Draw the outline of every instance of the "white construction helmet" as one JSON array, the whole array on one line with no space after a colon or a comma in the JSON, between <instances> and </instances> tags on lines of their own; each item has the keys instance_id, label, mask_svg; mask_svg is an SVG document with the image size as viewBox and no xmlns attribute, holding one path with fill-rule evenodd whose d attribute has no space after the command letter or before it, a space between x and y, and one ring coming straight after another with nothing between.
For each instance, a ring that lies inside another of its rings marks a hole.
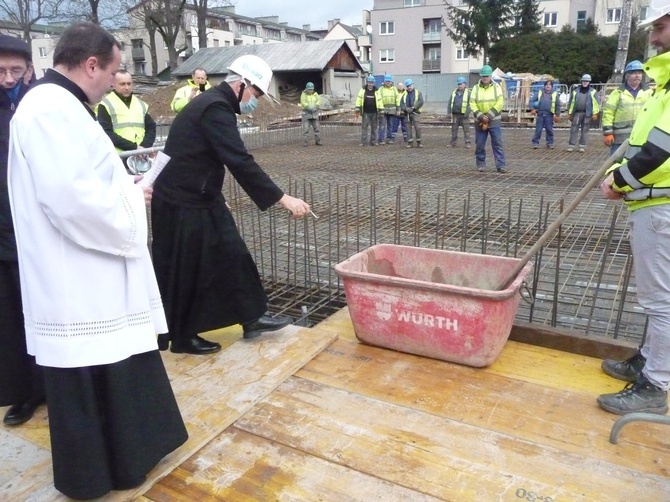
<instances>
[{"instance_id":1,"label":"white construction helmet","mask_svg":"<svg viewBox=\"0 0 670 502\"><path fill-rule=\"evenodd\" d=\"M250 82L254 86L258 88L261 92L272 100L276 101L276 99L269 91L273 73L269 65L264 60L257 56L253 55L243 55L234 60L229 67L228 70L237 74Z\"/></svg>"},{"instance_id":2,"label":"white construction helmet","mask_svg":"<svg viewBox=\"0 0 670 502\"><path fill-rule=\"evenodd\" d=\"M126 162L128 169L132 175L136 175L145 173L152 167L152 163L146 155L133 155L128 158Z\"/></svg>"},{"instance_id":3,"label":"white construction helmet","mask_svg":"<svg viewBox=\"0 0 670 502\"><path fill-rule=\"evenodd\" d=\"M645 19L640 21L639 26L645 26L650 24L660 18L666 15L670 14L670 3L666 0L651 0L648 5Z\"/></svg>"}]
</instances>

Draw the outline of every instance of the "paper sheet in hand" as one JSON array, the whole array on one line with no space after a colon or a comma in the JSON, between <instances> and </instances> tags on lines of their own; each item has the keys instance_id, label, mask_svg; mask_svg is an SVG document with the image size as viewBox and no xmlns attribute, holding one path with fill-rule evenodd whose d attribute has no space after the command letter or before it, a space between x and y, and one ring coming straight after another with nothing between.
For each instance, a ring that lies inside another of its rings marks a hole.
<instances>
[{"instance_id":1,"label":"paper sheet in hand","mask_svg":"<svg viewBox=\"0 0 670 502\"><path fill-rule=\"evenodd\" d=\"M170 159L171 158L162 152L158 152L151 168L145 173L143 178L137 184L143 187L152 187L156 179Z\"/></svg>"}]
</instances>

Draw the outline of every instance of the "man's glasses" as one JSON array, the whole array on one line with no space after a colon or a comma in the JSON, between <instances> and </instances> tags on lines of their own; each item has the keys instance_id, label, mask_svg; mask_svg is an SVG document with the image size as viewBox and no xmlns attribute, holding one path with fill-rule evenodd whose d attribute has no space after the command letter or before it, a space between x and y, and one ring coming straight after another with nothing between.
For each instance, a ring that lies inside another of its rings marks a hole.
<instances>
[{"instance_id":1,"label":"man's glasses","mask_svg":"<svg viewBox=\"0 0 670 502\"><path fill-rule=\"evenodd\" d=\"M0 78L6 78L10 73L13 78L17 80L23 77L27 73L27 69L21 68L14 68L10 69L0 68Z\"/></svg>"}]
</instances>

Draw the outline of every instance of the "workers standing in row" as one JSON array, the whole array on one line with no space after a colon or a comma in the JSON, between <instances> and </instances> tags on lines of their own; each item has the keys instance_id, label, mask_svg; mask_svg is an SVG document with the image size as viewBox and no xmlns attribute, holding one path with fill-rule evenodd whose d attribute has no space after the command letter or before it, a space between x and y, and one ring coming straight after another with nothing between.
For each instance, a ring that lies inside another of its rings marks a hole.
<instances>
[{"instance_id":1,"label":"workers standing in row","mask_svg":"<svg viewBox=\"0 0 670 502\"><path fill-rule=\"evenodd\" d=\"M114 90L106 95L97 107L97 119L104 131L110 138L117 152L130 151L142 148L148 148L152 147L156 138L156 123L149 113L147 103L133 94L133 77L127 70L118 70L115 75ZM140 174L147 171L150 165L145 155L123 160L125 165L130 174ZM145 164L146 168L139 168L140 164Z\"/></svg>"},{"instance_id":2,"label":"workers standing in row","mask_svg":"<svg viewBox=\"0 0 670 502\"><path fill-rule=\"evenodd\" d=\"M604 144L610 148L610 154L614 153L623 142L629 137L636 119L645 103L651 94L642 88L643 66L640 61L635 60L627 64L624 71L624 81L621 87L610 93L603 107L602 127L604 140Z\"/></svg>"},{"instance_id":3,"label":"workers standing in row","mask_svg":"<svg viewBox=\"0 0 670 502\"><path fill-rule=\"evenodd\" d=\"M424 103L422 93L416 89L412 79L407 79L404 83L406 90L405 94L401 97L400 104L401 112L406 114L408 122L408 143L407 148L414 148L414 137L416 140L416 148L422 148L421 127L421 109Z\"/></svg>"},{"instance_id":4,"label":"workers standing in row","mask_svg":"<svg viewBox=\"0 0 670 502\"><path fill-rule=\"evenodd\" d=\"M308 139L310 127L313 130L315 138L315 143L318 147L322 145L320 137L319 118L319 112L320 104L318 92L315 92L315 86L311 81L306 84L305 90L301 93L300 102L303 111L302 118L302 132L304 140L304 146L307 147L309 143Z\"/></svg>"},{"instance_id":5,"label":"workers standing in row","mask_svg":"<svg viewBox=\"0 0 670 502\"><path fill-rule=\"evenodd\" d=\"M553 126L554 122L558 120L557 111L558 92L553 90L553 80L547 80L542 90L538 90L531 99L531 115L536 116L535 131L532 141L532 145L535 150L539 147L540 140L543 128L546 132L546 146L550 149L554 149L554 137Z\"/></svg>"},{"instance_id":6,"label":"workers standing in row","mask_svg":"<svg viewBox=\"0 0 670 502\"><path fill-rule=\"evenodd\" d=\"M591 76L588 74L584 74L581 79L581 86L573 88L568 101L568 118L571 122L569 144L567 151L572 152L577 144L578 134L579 136L579 152L584 152L591 123L597 121L600 109L595 89L591 85Z\"/></svg>"},{"instance_id":7,"label":"workers standing in row","mask_svg":"<svg viewBox=\"0 0 670 502\"><path fill-rule=\"evenodd\" d=\"M362 124L361 141L360 146L367 146L367 129L370 128L370 146L376 146L378 119L378 115L383 109L383 102L378 94L375 84L375 77L371 75L366 78L366 85L359 91L356 101L356 116L362 116Z\"/></svg>"},{"instance_id":8,"label":"workers standing in row","mask_svg":"<svg viewBox=\"0 0 670 502\"><path fill-rule=\"evenodd\" d=\"M471 146L469 126L470 122L469 117L471 112L470 105L470 101L471 91L467 87L465 78L461 76L457 78L457 87L452 93L448 106L447 113L452 115L451 146L453 148L457 147L458 133L458 129L462 127L465 146L467 149Z\"/></svg>"},{"instance_id":9,"label":"workers standing in row","mask_svg":"<svg viewBox=\"0 0 670 502\"><path fill-rule=\"evenodd\" d=\"M485 148L487 139L490 134L492 147L497 173L503 173L507 172L505 156L502 141L501 112L504 102L503 92L499 85L492 81L492 68L488 65L484 65L480 71L480 80L473 88L471 92L470 105L475 121L475 132L476 148L475 153L477 170L482 173L486 167L486 153Z\"/></svg>"},{"instance_id":10,"label":"workers standing in row","mask_svg":"<svg viewBox=\"0 0 670 502\"><path fill-rule=\"evenodd\" d=\"M383 108L379 115L378 140L378 144L390 144L394 143L391 131L396 116L399 111L400 103L400 96L394 84L392 75L386 74L384 77L384 82L381 88L377 91L382 102Z\"/></svg>"}]
</instances>

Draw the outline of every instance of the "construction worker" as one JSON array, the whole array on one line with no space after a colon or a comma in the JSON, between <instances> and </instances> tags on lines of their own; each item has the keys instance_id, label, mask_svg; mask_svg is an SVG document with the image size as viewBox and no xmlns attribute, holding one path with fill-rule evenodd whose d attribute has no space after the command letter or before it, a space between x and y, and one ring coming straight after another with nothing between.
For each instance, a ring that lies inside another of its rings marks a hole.
<instances>
[{"instance_id":1,"label":"construction worker","mask_svg":"<svg viewBox=\"0 0 670 502\"><path fill-rule=\"evenodd\" d=\"M186 85L177 90L171 102L171 108L175 113L179 113L185 106L197 96L206 90L210 89L211 86L207 79L207 72L202 68L196 68L192 74L192 78L188 80Z\"/></svg>"},{"instance_id":2,"label":"construction worker","mask_svg":"<svg viewBox=\"0 0 670 502\"><path fill-rule=\"evenodd\" d=\"M558 119L557 108L558 92L553 90L553 80L547 80L542 89L537 91L531 99L531 114L536 116L535 131L532 141L533 148L538 149L543 128L546 132L546 146L550 149L554 149L554 138L553 125Z\"/></svg>"},{"instance_id":3,"label":"construction worker","mask_svg":"<svg viewBox=\"0 0 670 502\"><path fill-rule=\"evenodd\" d=\"M423 105L423 97L421 92L416 89L412 79L407 79L404 83L406 90L405 94L401 97L400 106L402 112L406 114L408 122L408 143L407 148L413 148L413 129L416 139L416 144L417 148L422 148L421 129L420 116L421 118L421 109Z\"/></svg>"},{"instance_id":4,"label":"construction worker","mask_svg":"<svg viewBox=\"0 0 670 502\"><path fill-rule=\"evenodd\" d=\"M623 200L629 211L629 226L638 301L646 313L648 323L645 338L639 350L630 358L622 362L604 360L601 365L604 372L612 377L629 382L621 392L600 395L597 400L600 407L616 415L637 412L664 414L668 411L667 392L670 386L670 240L670 139L670 91L667 86L670 81L670 3L665 0L651 0L646 18L640 25L652 24L649 41L658 53L644 64L644 72L658 83L657 89L640 111L630 133L629 144L622 162L612 167L601 185L601 192L606 199Z\"/></svg>"},{"instance_id":5,"label":"construction worker","mask_svg":"<svg viewBox=\"0 0 670 502\"><path fill-rule=\"evenodd\" d=\"M0 40L0 311L0 406L9 406L3 419L4 425L19 425L31 419L37 407L45 402L44 377L42 367L37 365L34 356L28 353L26 342L16 238L11 212L7 178L10 122L18 106L34 82L34 68L32 64L32 54L29 45L20 38L2 34Z\"/></svg>"},{"instance_id":6,"label":"construction worker","mask_svg":"<svg viewBox=\"0 0 670 502\"><path fill-rule=\"evenodd\" d=\"M477 170L482 173L486 167L486 142L489 135L491 136L491 144L497 172L502 173L507 172L505 155L503 150L501 120L501 113L504 103L503 91L498 84L492 81L492 68L488 65L484 65L481 69L479 74L481 78L471 91L470 105L475 121L475 134L476 146L475 153Z\"/></svg>"},{"instance_id":7,"label":"construction worker","mask_svg":"<svg viewBox=\"0 0 670 502\"><path fill-rule=\"evenodd\" d=\"M568 118L571 122L569 144L567 151L572 152L577 144L577 137L581 128L581 134L579 138L579 152L584 152L591 123L597 121L600 110L596 94L596 90L591 86L591 76L588 74L584 74L581 79L581 84L573 86L568 103Z\"/></svg>"},{"instance_id":8,"label":"construction worker","mask_svg":"<svg viewBox=\"0 0 670 502\"><path fill-rule=\"evenodd\" d=\"M644 104L648 100L650 93L642 88L643 66L640 61L635 60L627 64L624 71L623 84L609 95L603 107L602 127L605 145L610 147L610 154L614 153L623 142L630 134L634 123Z\"/></svg>"},{"instance_id":9,"label":"construction worker","mask_svg":"<svg viewBox=\"0 0 670 502\"><path fill-rule=\"evenodd\" d=\"M105 96L97 107L98 122L109 137L116 148L117 152L130 151L140 148L149 148L153 146L156 136L156 124L148 111L148 104L133 94L133 78L126 70L118 70L115 75L114 90ZM130 160L124 159L124 164L131 174L139 174L148 170L149 165L146 161L146 155ZM141 169L140 165L146 166Z\"/></svg>"},{"instance_id":10,"label":"construction worker","mask_svg":"<svg viewBox=\"0 0 670 502\"><path fill-rule=\"evenodd\" d=\"M302 130L304 141L304 146L307 147L309 143L308 140L310 126L313 130L315 138L315 144L319 146L322 145L320 138L319 119L319 97L312 82L308 82L305 87L305 90L301 93L300 104L303 110L302 119Z\"/></svg>"},{"instance_id":11,"label":"construction worker","mask_svg":"<svg viewBox=\"0 0 670 502\"><path fill-rule=\"evenodd\" d=\"M362 124L361 141L360 146L365 146L367 143L367 130L370 126L370 146L376 146L378 119L378 115L383 109L383 103L380 96L378 95L374 76L369 75L366 80L366 85L359 91L356 101L356 116L362 116Z\"/></svg>"},{"instance_id":12,"label":"construction worker","mask_svg":"<svg viewBox=\"0 0 670 502\"><path fill-rule=\"evenodd\" d=\"M469 102L471 93L466 84L466 79L462 76L457 78L457 87L452 93L451 98L448 104L448 108L447 113L452 115L451 147L455 148L457 144L458 132L460 126L463 130L464 141L467 149L471 146L469 127L470 123L469 118L471 111Z\"/></svg>"},{"instance_id":13,"label":"construction worker","mask_svg":"<svg viewBox=\"0 0 670 502\"><path fill-rule=\"evenodd\" d=\"M395 119L399 110L400 102L400 96L394 84L392 75L385 74L383 86L377 91L383 103L383 110L379 113L378 144L384 144L384 140L388 144L394 143L391 131Z\"/></svg>"},{"instance_id":14,"label":"construction worker","mask_svg":"<svg viewBox=\"0 0 670 502\"><path fill-rule=\"evenodd\" d=\"M405 114L398 107L398 111L395 116L393 121L393 125L391 131L391 135L394 142L397 134L398 128L400 127L405 144L408 140L408 134ZM396 86L398 93L399 104L406 91L403 82L398 82Z\"/></svg>"}]
</instances>

